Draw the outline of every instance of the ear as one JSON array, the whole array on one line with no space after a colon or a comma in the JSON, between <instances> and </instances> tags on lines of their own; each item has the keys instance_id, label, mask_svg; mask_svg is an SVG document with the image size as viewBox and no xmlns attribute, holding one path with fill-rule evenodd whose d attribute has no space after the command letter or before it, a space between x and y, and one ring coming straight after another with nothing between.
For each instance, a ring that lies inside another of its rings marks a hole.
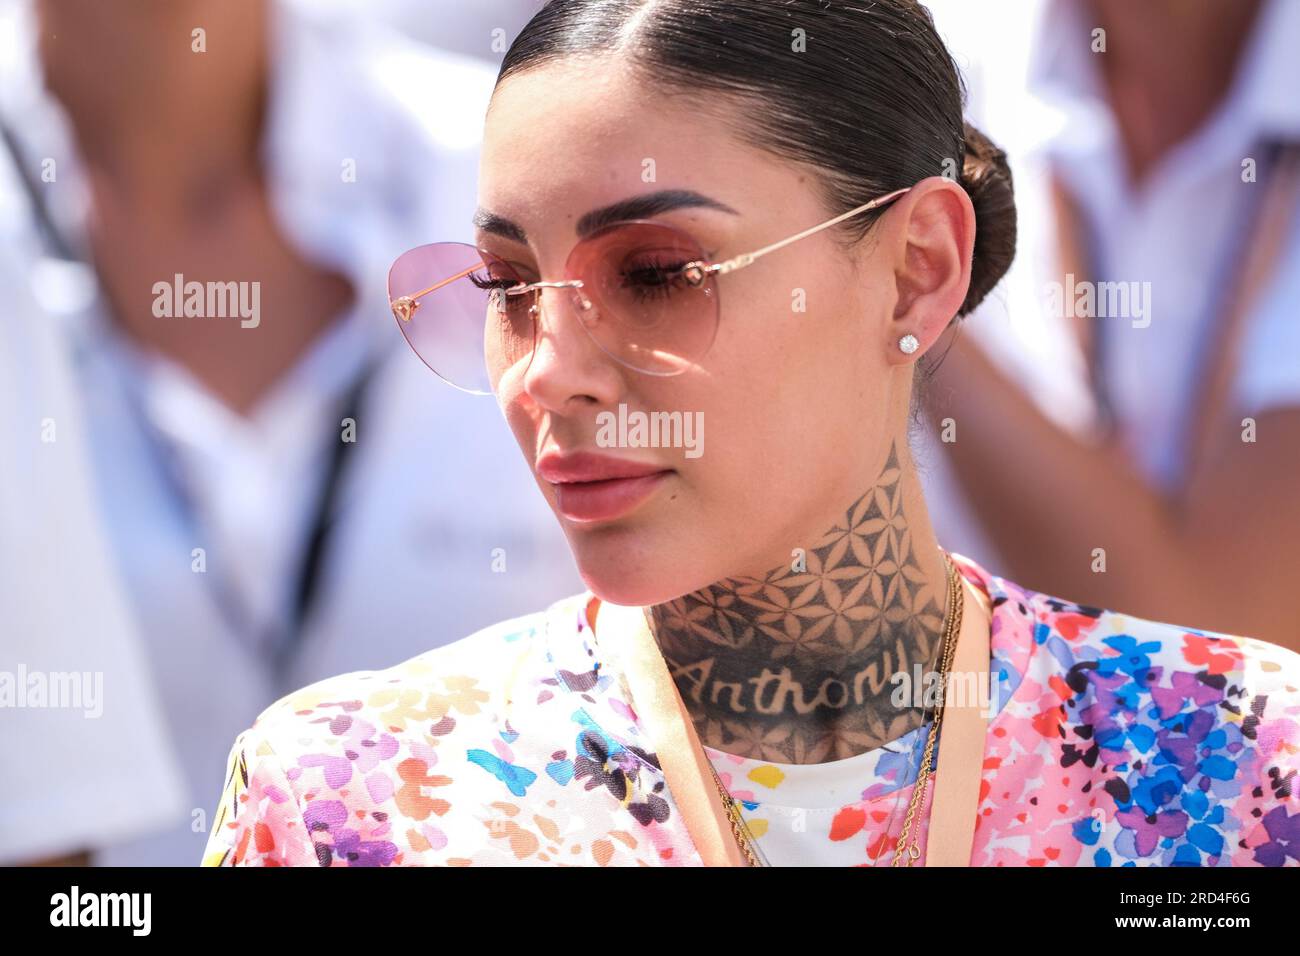
<instances>
[{"instance_id":1,"label":"ear","mask_svg":"<svg viewBox=\"0 0 1300 956\"><path fill-rule=\"evenodd\" d=\"M975 233L975 212L969 196L959 184L939 175L922 180L896 202L887 239L893 263L897 297L892 323L888 324L887 352L893 364L905 364L920 358L944 332L964 300L969 286ZM910 333L919 340L919 348L909 355L898 348L899 339Z\"/></svg>"}]
</instances>

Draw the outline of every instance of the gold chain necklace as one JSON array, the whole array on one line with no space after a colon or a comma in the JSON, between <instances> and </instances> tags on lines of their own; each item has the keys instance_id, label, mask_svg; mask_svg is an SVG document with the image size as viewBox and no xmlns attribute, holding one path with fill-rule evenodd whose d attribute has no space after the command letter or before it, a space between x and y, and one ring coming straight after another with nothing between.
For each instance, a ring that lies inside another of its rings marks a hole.
<instances>
[{"instance_id":1,"label":"gold chain necklace","mask_svg":"<svg viewBox=\"0 0 1300 956\"><path fill-rule=\"evenodd\" d=\"M890 866L898 866L902 859L908 867L921 856L914 833L909 846L905 846L918 807L928 786L930 774L930 766L946 699L946 681L961 624L962 612L962 591L960 578L946 549L944 553L948 588L948 608L942 640L938 695L938 701L912 796L892 861ZM756 841L741 813L739 805L730 795L723 785L711 761L706 759L721 797L724 810L730 822L733 836L749 866L769 865L758 851Z\"/></svg>"},{"instance_id":2,"label":"gold chain necklace","mask_svg":"<svg viewBox=\"0 0 1300 956\"><path fill-rule=\"evenodd\" d=\"M914 833L909 846L905 846L914 817L929 783L931 761L944 709L948 676L956 644L956 637L960 631L963 607L961 581L946 550L944 554L949 576L949 616L945 627L938 685L938 698L933 719L913 793L891 864L897 867L903 859L904 865L909 867L921 856Z\"/></svg>"}]
</instances>

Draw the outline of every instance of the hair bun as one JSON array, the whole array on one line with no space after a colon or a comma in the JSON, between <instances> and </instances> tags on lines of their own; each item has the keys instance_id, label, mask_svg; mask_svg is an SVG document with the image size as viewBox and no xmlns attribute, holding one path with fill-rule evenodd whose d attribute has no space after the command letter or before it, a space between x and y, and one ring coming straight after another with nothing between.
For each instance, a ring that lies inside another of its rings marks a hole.
<instances>
[{"instance_id":1,"label":"hair bun","mask_svg":"<svg viewBox=\"0 0 1300 956\"><path fill-rule=\"evenodd\" d=\"M1017 227L1012 178L1005 153L969 122L964 122L965 155L960 182L972 200L976 217L976 231L969 290L957 315L967 315L976 308L1009 269L1016 250Z\"/></svg>"}]
</instances>

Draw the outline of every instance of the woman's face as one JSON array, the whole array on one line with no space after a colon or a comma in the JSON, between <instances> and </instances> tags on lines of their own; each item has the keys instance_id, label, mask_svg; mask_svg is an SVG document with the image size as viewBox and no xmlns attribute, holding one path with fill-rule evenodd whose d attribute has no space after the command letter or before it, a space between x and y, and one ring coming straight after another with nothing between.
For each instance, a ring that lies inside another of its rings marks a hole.
<instances>
[{"instance_id":1,"label":"woman's face","mask_svg":"<svg viewBox=\"0 0 1300 956\"><path fill-rule=\"evenodd\" d=\"M899 296L891 262L873 253L871 238L849 255L824 230L715 280L721 308L716 339L694 368L668 378L634 371L608 356L585 331L568 292L544 291L532 359L491 369L499 402L544 495L564 528L584 580L597 595L618 604L652 604L669 600L727 577L759 575L790 562L793 549L810 549L876 479L894 434L905 421L912 376L889 329ZM808 172L738 141L684 98L663 99L609 59L597 65L562 63L518 74L497 88L485 127L478 199L479 209L521 228L525 240L479 228L476 243L517 268L524 281L561 281L580 217L610 204L663 190L691 190L714 202L667 211L654 218L685 230L717 261L776 242L834 215L818 201ZM694 447L603 447L599 429L621 406L634 413L677 412L697 425ZM629 471L646 477L574 482ZM575 455L599 455L593 472Z\"/></svg>"}]
</instances>

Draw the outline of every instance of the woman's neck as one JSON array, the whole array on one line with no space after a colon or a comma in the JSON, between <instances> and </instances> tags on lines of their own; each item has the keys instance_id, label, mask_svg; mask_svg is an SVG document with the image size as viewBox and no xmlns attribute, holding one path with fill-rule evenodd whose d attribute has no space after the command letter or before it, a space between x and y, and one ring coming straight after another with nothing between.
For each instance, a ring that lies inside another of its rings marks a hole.
<instances>
[{"instance_id":1,"label":"woman's neck","mask_svg":"<svg viewBox=\"0 0 1300 956\"><path fill-rule=\"evenodd\" d=\"M874 484L828 529L813 537L803 554L759 577L729 578L650 609L652 628L704 745L750 758L786 763L817 763L850 757L888 743L920 725L924 715L909 692L905 703L896 703L897 673L911 679L936 667L948 598L945 564L932 531L910 458L894 444Z\"/></svg>"}]
</instances>

